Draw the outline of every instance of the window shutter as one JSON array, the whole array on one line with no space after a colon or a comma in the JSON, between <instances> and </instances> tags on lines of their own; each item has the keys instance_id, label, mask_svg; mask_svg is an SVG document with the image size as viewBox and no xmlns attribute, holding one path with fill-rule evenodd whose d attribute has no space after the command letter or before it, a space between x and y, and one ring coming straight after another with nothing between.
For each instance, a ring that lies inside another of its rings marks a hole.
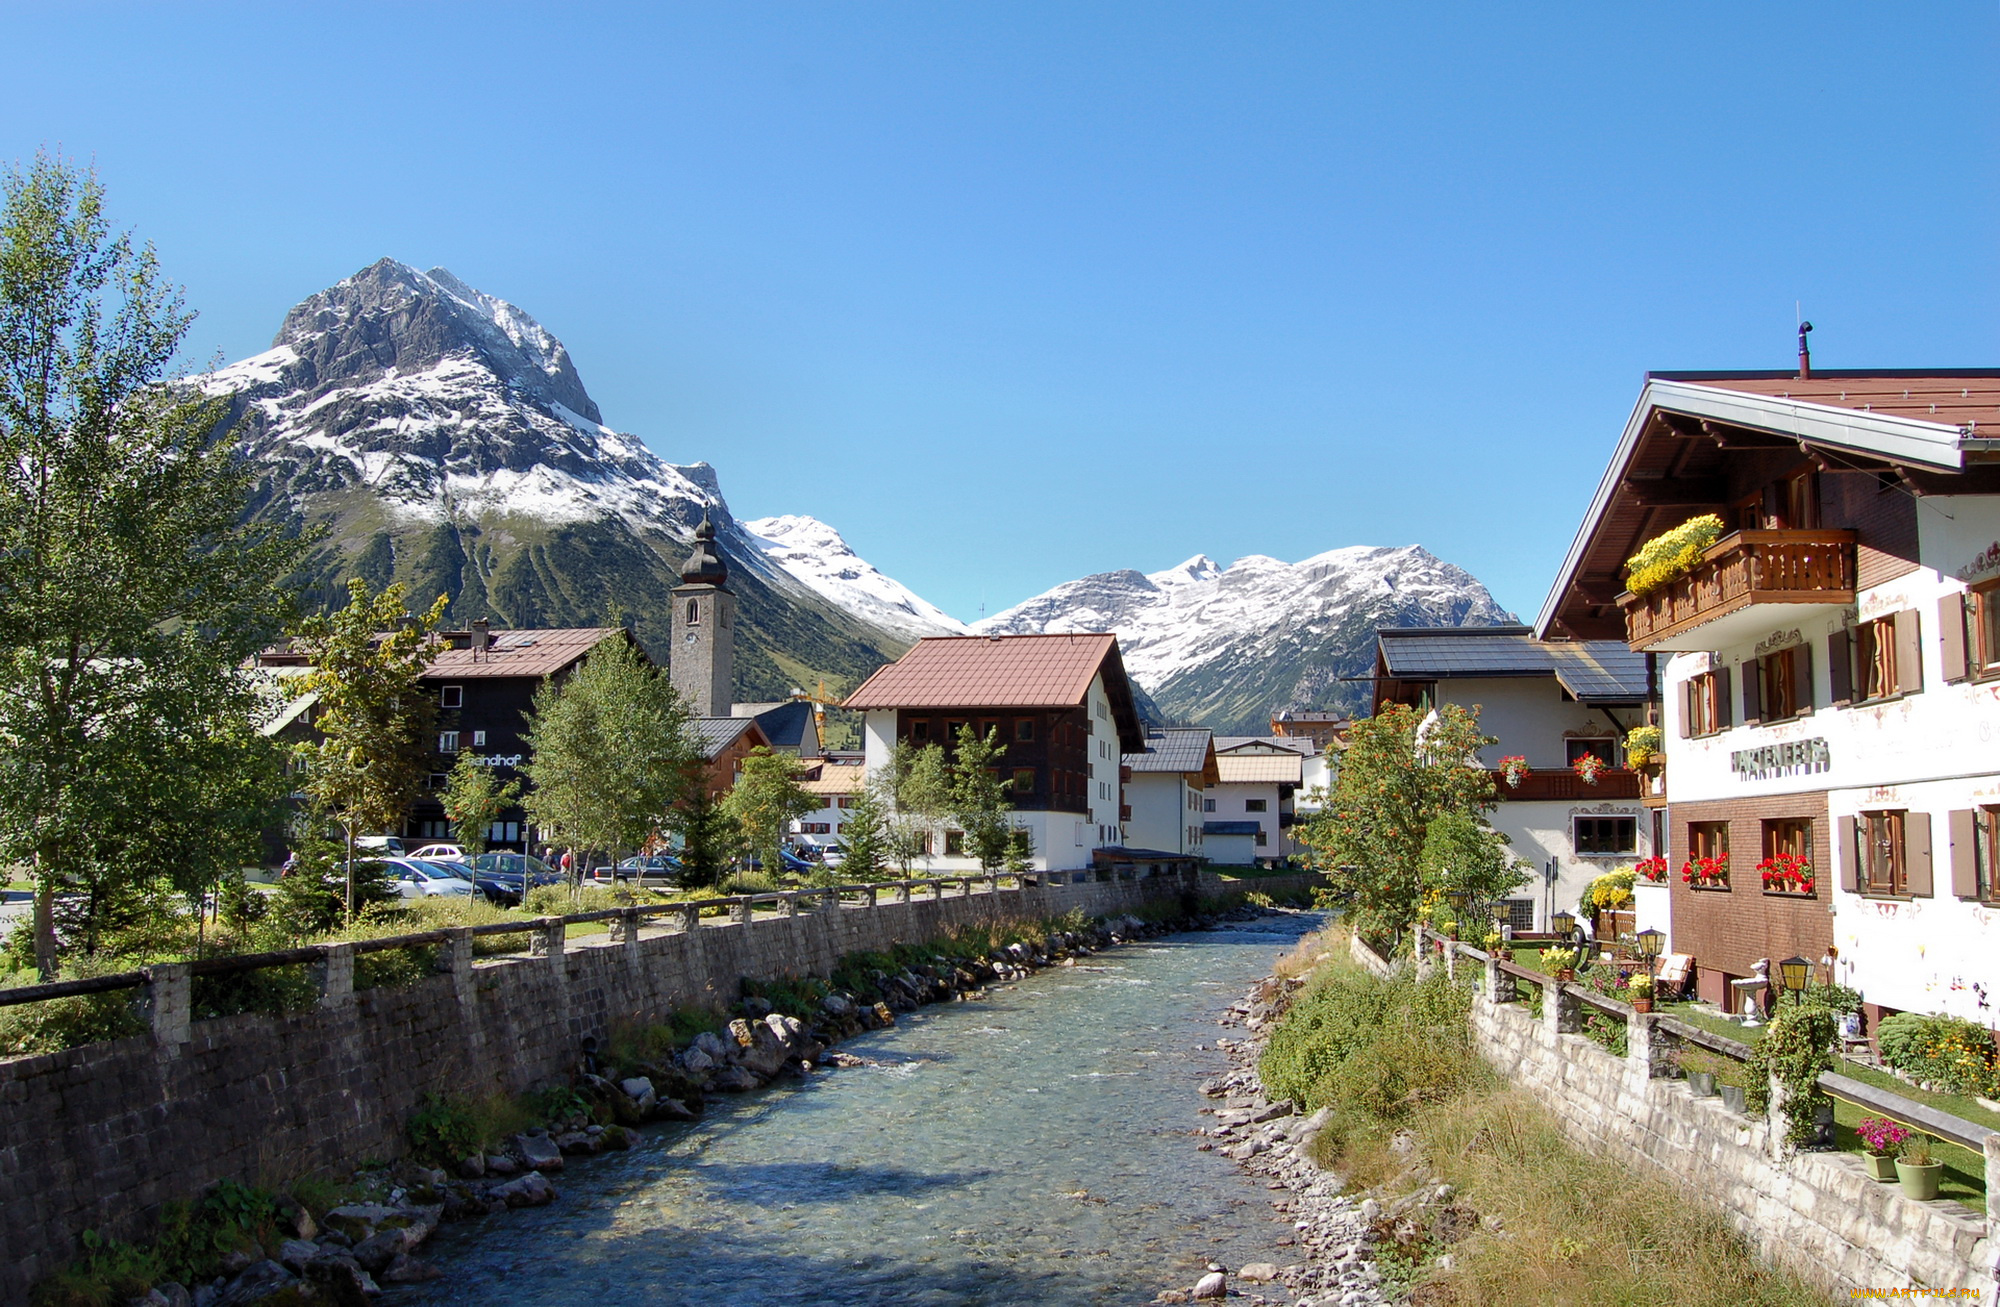
<instances>
[{"instance_id":1,"label":"window shutter","mask_svg":"<svg viewBox=\"0 0 2000 1307\"><path fill-rule=\"evenodd\" d=\"M1904 821L1905 843L1906 891L1911 897L1928 897L1934 894L1930 813L1911 811L1906 813Z\"/></svg>"},{"instance_id":2,"label":"window shutter","mask_svg":"<svg viewBox=\"0 0 2000 1307\"><path fill-rule=\"evenodd\" d=\"M1810 643L1802 643L1794 648L1791 652L1797 711L1800 716L1812 713L1817 701L1812 675L1812 649Z\"/></svg>"},{"instance_id":3,"label":"window shutter","mask_svg":"<svg viewBox=\"0 0 2000 1307\"><path fill-rule=\"evenodd\" d=\"M1859 821L1853 817L1842 817L1839 826L1842 843L1839 857L1840 869L1840 887L1844 892L1859 893Z\"/></svg>"},{"instance_id":4,"label":"window shutter","mask_svg":"<svg viewBox=\"0 0 2000 1307\"><path fill-rule=\"evenodd\" d=\"M1939 602L1939 619L1943 677L1948 682L1964 681L1969 675L1966 633L1967 596L1959 592L1944 596Z\"/></svg>"},{"instance_id":5,"label":"window shutter","mask_svg":"<svg viewBox=\"0 0 2000 1307\"><path fill-rule=\"evenodd\" d=\"M1853 641L1850 632L1845 629L1832 633L1829 642L1830 703L1834 706L1845 706L1853 701L1852 677Z\"/></svg>"},{"instance_id":6,"label":"window shutter","mask_svg":"<svg viewBox=\"0 0 2000 1307\"><path fill-rule=\"evenodd\" d=\"M1689 738L1692 733L1691 727L1697 679L1691 678L1680 683L1678 732L1679 738Z\"/></svg>"},{"instance_id":7,"label":"window shutter","mask_svg":"<svg viewBox=\"0 0 2000 1307\"><path fill-rule=\"evenodd\" d=\"M1901 693L1916 692L1922 688L1921 649L1918 612L1915 608L1898 611L1893 619L1896 648L1897 691Z\"/></svg>"},{"instance_id":8,"label":"window shutter","mask_svg":"<svg viewBox=\"0 0 2000 1307\"><path fill-rule=\"evenodd\" d=\"M1717 665L1712 674L1715 679L1714 699L1716 707L1716 720L1714 725L1717 730L1726 729L1733 724L1732 708L1731 675L1730 669L1725 665Z\"/></svg>"},{"instance_id":9,"label":"window shutter","mask_svg":"<svg viewBox=\"0 0 2000 1307\"><path fill-rule=\"evenodd\" d=\"M1961 899L1973 899L1978 897L1976 866L1976 813L1969 810L1952 810L1948 815L1948 828L1953 895Z\"/></svg>"},{"instance_id":10,"label":"window shutter","mask_svg":"<svg viewBox=\"0 0 2000 1307\"><path fill-rule=\"evenodd\" d=\"M1762 720L1761 685L1761 661L1747 661L1742 665L1745 673L1742 690L1743 700L1743 721L1745 725L1754 725Z\"/></svg>"}]
</instances>

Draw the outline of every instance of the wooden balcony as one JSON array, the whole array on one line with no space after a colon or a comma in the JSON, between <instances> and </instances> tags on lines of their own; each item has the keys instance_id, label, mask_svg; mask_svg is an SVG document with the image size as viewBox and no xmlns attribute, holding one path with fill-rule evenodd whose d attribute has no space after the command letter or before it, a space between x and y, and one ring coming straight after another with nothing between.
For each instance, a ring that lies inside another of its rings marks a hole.
<instances>
[{"instance_id":1,"label":"wooden balcony","mask_svg":"<svg viewBox=\"0 0 2000 1307\"><path fill-rule=\"evenodd\" d=\"M1712 651L1766 634L1776 626L1802 621L1852 605L1855 600L1855 532L1847 530L1745 530L1725 537L1709 548L1691 573L1642 597L1626 593L1617 598L1626 615L1627 642L1637 650Z\"/></svg>"},{"instance_id":2,"label":"wooden balcony","mask_svg":"<svg viewBox=\"0 0 2000 1307\"><path fill-rule=\"evenodd\" d=\"M1502 801L1549 801L1628 800L1640 798L1641 792L1641 777L1630 769L1608 769L1600 774L1596 784L1586 784L1571 768L1555 769L1532 769L1517 787L1509 787L1502 772L1491 771L1495 786L1495 797Z\"/></svg>"}]
</instances>

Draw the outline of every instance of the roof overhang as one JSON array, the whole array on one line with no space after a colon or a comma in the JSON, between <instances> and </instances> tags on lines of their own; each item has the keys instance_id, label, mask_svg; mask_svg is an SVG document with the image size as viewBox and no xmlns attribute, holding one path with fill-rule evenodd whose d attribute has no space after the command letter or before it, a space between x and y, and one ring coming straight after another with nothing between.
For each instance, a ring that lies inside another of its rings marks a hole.
<instances>
[{"instance_id":1,"label":"roof overhang","mask_svg":"<svg viewBox=\"0 0 2000 1307\"><path fill-rule=\"evenodd\" d=\"M1994 441L1972 437L1954 425L1650 376L1624 427L1618 443L1533 625L1535 638L1548 639L1592 539L1626 477L1638 445L1658 414L1674 414L1713 424L1757 431L1796 441L1802 451L1818 450L1881 464L1950 474L1964 470L1967 452L1981 452Z\"/></svg>"}]
</instances>

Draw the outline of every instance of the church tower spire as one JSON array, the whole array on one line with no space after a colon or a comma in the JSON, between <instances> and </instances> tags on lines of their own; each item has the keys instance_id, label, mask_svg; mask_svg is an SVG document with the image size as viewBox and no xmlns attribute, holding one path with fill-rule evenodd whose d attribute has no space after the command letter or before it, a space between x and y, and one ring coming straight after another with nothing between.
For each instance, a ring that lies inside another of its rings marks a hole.
<instances>
[{"instance_id":1,"label":"church tower spire","mask_svg":"<svg viewBox=\"0 0 2000 1307\"><path fill-rule=\"evenodd\" d=\"M729 717L733 703L733 625L735 597L727 587L728 568L715 542L716 531L707 511L695 531L693 549L679 571L683 582L673 590L669 664L672 684L696 717Z\"/></svg>"}]
</instances>

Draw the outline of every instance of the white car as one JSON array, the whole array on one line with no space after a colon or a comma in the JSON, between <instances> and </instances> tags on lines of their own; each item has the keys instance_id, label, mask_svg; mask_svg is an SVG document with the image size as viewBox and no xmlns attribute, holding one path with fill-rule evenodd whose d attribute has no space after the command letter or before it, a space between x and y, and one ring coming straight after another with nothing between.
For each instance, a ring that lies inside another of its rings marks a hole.
<instances>
[{"instance_id":1,"label":"white car","mask_svg":"<svg viewBox=\"0 0 2000 1307\"><path fill-rule=\"evenodd\" d=\"M443 864L406 858L389 858L375 861L393 882L399 896L405 899L417 899L433 897L468 897L474 893L474 885L467 875L459 874L459 869Z\"/></svg>"},{"instance_id":2,"label":"white car","mask_svg":"<svg viewBox=\"0 0 2000 1307\"><path fill-rule=\"evenodd\" d=\"M451 843L432 843L421 847L406 856L412 859L419 860L463 863L468 861L461 847Z\"/></svg>"}]
</instances>

